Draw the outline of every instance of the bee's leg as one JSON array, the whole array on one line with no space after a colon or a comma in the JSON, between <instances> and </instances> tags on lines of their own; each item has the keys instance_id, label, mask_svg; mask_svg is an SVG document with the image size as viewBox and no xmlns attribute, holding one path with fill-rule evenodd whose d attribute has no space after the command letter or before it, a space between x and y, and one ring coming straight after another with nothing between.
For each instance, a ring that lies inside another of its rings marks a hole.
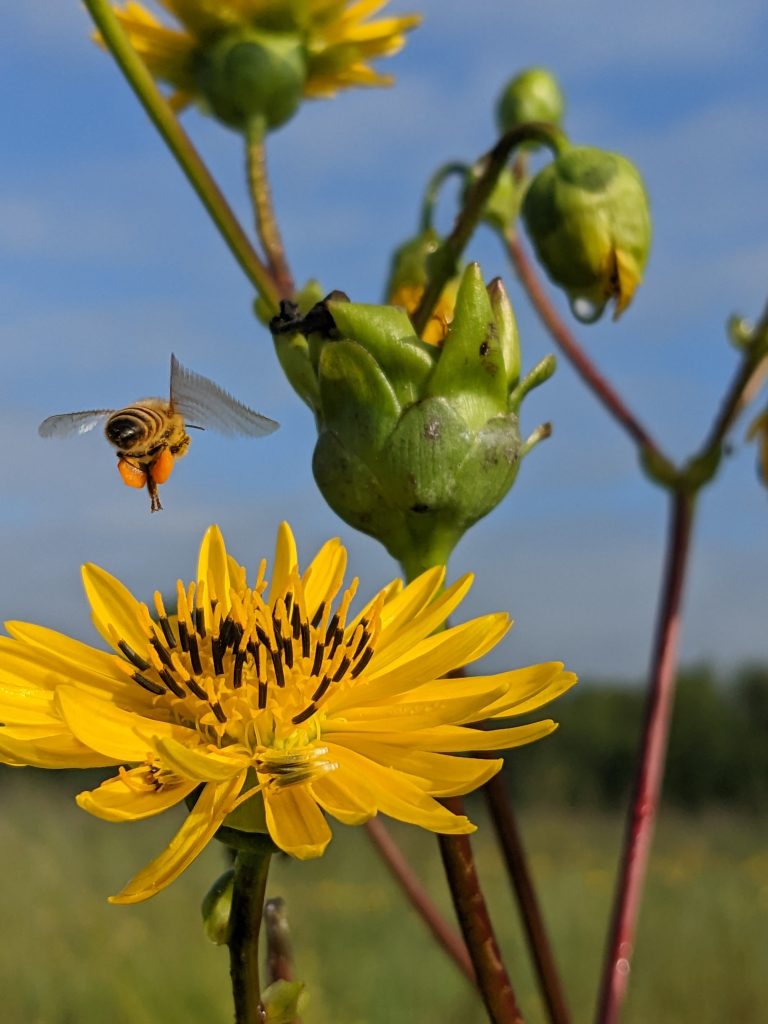
<instances>
[{"instance_id":1,"label":"bee's leg","mask_svg":"<svg viewBox=\"0 0 768 1024\"><path fill-rule=\"evenodd\" d=\"M147 480L147 476L143 469L125 458L118 458L117 468L123 481L127 486L135 488L143 488Z\"/></svg>"},{"instance_id":2,"label":"bee's leg","mask_svg":"<svg viewBox=\"0 0 768 1024\"><path fill-rule=\"evenodd\" d=\"M171 474L175 461L174 456L168 448L165 448L160 451L155 459L149 467L148 474L157 485L165 483Z\"/></svg>"},{"instance_id":3,"label":"bee's leg","mask_svg":"<svg viewBox=\"0 0 768 1024\"><path fill-rule=\"evenodd\" d=\"M179 441L175 444L170 446L169 451L176 458L182 458L186 453L190 444L190 437L185 433Z\"/></svg>"},{"instance_id":4,"label":"bee's leg","mask_svg":"<svg viewBox=\"0 0 768 1024\"><path fill-rule=\"evenodd\" d=\"M154 479L151 472L146 475L146 484L150 499L150 512L156 512L162 510L163 507L160 501L157 489L157 483Z\"/></svg>"}]
</instances>

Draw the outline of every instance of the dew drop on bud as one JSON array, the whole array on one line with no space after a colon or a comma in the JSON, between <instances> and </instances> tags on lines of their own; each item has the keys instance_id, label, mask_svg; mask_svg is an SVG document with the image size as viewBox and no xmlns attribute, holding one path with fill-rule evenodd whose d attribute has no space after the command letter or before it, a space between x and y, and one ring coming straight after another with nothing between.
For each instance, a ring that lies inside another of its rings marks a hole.
<instances>
[{"instance_id":1,"label":"dew drop on bud","mask_svg":"<svg viewBox=\"0 0 768 1024\"><path fill-rule=\"evenodd\" d=\"M582 296L574 296L569 301L570 308L574 317L580 322L586 324L591 324L597 322L604 312L607 302L596 302Z\"/></svg>"}]
</instances>

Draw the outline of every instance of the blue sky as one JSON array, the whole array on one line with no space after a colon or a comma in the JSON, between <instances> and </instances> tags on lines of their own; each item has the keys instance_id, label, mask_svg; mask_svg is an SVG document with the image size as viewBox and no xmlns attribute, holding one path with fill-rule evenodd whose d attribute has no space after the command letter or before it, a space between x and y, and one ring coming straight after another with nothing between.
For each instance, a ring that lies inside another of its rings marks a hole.
<instances>
[{"instance_id":1,"label":"blue sky","mask_svg":"<svg viewBox=\"0 0 768 1024\"><path fill-rule=\"evenodd\" d=\"M38 0L4 11L6 48L0 68L2 161L0 176L0 336L2 343L0 479L0 618L28 618L91 638L77 567L87 559L103 564L143 596L191 574L200 537L210 521L219 522L234 553L251 565L270 550L281 517L293 523L305 559L326 536L342 535L367 593L397 573L385 552L338 521L318 496L309 467L314 438L312 420L279 374L267 332L250 316L250 289L114 67L87 41L88 19L76 0ZM559 76L568 100L567 129L575 141L621 151L641 167L651 198L656 236L645 282L623 321L579 329L579 336L657 437L678 457L689 453L706 431L737 359L725 339L724 323L732 311L756 318L768 297L767 11L762 0L650 1L640 6L597 0L582 3L430 0L411 5L397 1L393 10L422 9L426 22L388 68L398 75L396 89L346 94L333 102L310 103L270 141L275 198L297 279L314 276L364 302L379 299L391 248L413 232L422 184L439 162L481 154L494 142L492 108L503 81L524 66L545 63ZM639 678L647 664L665 525L665 498L639 476L632 447L562 361L557 376L526 403L524 428L551 418L556 434L532 455L503 505L467 535L454 556L450 573L477 572L468 611L510 610L518 624L494 662L498 666L561 658L580 674ZM64 444L38 439L36 425L51 412L121 404L166 390L170 352L283 424L277 435L256 443L202 435L163 493L166 512L150 517L145 496L122 487L106 442L97 433ZM720 478L703 497L683 633L684 659L710 658L722 667L767 655L765 581L768 576L768 496L756 482L754 451L744 444L742 424ZM192 111L186 124L243 218L247 218L238 138ZM527 366L553 348L527 307L492 237L480 234L472 250L488 277L503 274L518 312Z\"/></svg>"}]
</instances>

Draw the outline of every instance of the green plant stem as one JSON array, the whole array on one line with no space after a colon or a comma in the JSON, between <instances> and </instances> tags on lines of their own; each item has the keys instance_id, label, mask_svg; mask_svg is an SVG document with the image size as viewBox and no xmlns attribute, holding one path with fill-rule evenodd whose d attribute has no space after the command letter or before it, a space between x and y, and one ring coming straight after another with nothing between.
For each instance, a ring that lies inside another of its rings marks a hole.
<instances>
[{"instance_id":1,"label":"green plant stem","mask_svg":"<svg viewBox=\"0 0 768 1024\"><path fill-rule=\"evenodd\" d=\"M378 818L374 818L366 824L366 831L392 874L403 890L414 909L418 912L436 940L465 976L472 984L476 984L475 972L466 947L458 933L448 924L425 890L402 851L382 822Z\"/></svg>"},{"instance_id":2,"label":"green plant stem","mask_svg":"<svg viewBox=\"0 0 768 1024\"><path fill-rule=\"evenodd\" d=\"M208 212L235 258L270 310L276 313L278 309L279 293L275 281L254 248L197 151L155 83L154 79L131 45L108 0L83 0L107 47L148 115L161 135Z\"/></svg>"},{"instance_id":3,"label":"green plant stem","mask_svg":"<svg viewBox=\"0 0 768 1024\"><path fill-rule=\"evenodd\" d=\"M490 779L482 789L486 799L508 872L518 903L529 950L536 972L541 993L551 1024L570 1024L570 1016L528 864L520 833L502 774L501 772Z\"/></svg>"},{"instance_id":4,"label":"green plant stem","mask_svg":"<svg viewBox=\"0 0 768 1024\"><path fill-rule=\"evenodd\" d=\"M266 150L263 125L260 119L249 124L246 133L246 161L249 190L253 206L257 231L281 299L288 299L294 294L294 282L286 259L285 250L274 210L266 163Z\"/></svg>"},{"instance_id":5,"label":"green plant stem","mask_svg":"<svg viewBox=\"0 0 768 1024\"><path fill-rule=\"evenodd\" d=\"M684 591L696 501L696 494L681 489L671 496L669 535L665 559L665 569L650 673L642 738L626 826L612 919L606 950L596 1020L600 1024L616 1024L620 1017L629 978L636 931L665 766L669 730L674 700L677 666L677 651L682 599Z\"/></svg>"},{"instance_id":6,"label":"green plant stem","mask_svg":"<svg viewBox=\"0 0 768 1024\"><path fill-rule=\"evenodd\" d=\"M459 924L476 973L478 986L490 1021L494 1024L522 1024L523 1019L510 981L505 968L479 881L469 837L465 835L439 835L438 840L444 866ZM457 798L447 798L442 801L455 815L463 813L462 801Z\"/></svg>"},{"instance_id":7,"label":"green plant stem","mask_svg":"<svg viewBox=\"0 0 768 1024\"><path fill-rule=\"evenodd\" d=\"M259 937L270 858L271 854L266 850L238 849L234 870L234 884L228 944L230 952L230 970L235 1010L235 1024L263 1024L263 1013L259 972Z\"/></svg>"},{"instance_id":8,"label":"green plant stem","mask_svg":"<svg viewBox=\"0 0 768 1024\"><path fill-rule=\"evenodd\" d=\"M451 162L442 166L432 175L425 189L422 205L420 220L420 228L422 232L433 228L434 211L443 185L448 178L454 176L460 177L466 180L471 170L470 166L461 162Z\"/></svg>"},{"instance_id":9,"label":"green plant stem","mask_svg":"<svg viewBox=\"0 0 768 1024\"><path fill-rule=\"evenodd\" d=\"M562 132L554 126L536 122L532 122L517 127L502 136L493 148L478 162L482 169L480 174L468 190L462 207L450 234L430 258L429 265L430 277L418 308L411 319L417 335L422 334L447 281L456 274L459 260L482 216L486 203L514 149L524 142L534 140L545 144L556 153L568 142Z\"/></svg>"}]
</instances>

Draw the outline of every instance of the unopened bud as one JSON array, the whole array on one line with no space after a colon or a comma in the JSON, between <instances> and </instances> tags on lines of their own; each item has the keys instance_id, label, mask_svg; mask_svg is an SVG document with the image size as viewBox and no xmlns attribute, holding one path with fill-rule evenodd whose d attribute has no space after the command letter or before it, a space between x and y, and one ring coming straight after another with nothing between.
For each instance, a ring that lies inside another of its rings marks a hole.
<instances>
[{"instance_id":1,"label":"unopened bud","mask_svg":"<svg viewBox=\"0 0 768 1024\"><path fill-rule=\"evenodd\" d=\"M564 109L564 98L556 80L550 72L540 67L533 67L523 71L509 81L503 90L497 102L496 115L499 129L503 133L527 122L543 122L559 126L562 120ZM530 147L537 143L526 143Z\"/></svg>"}]
</instances>

